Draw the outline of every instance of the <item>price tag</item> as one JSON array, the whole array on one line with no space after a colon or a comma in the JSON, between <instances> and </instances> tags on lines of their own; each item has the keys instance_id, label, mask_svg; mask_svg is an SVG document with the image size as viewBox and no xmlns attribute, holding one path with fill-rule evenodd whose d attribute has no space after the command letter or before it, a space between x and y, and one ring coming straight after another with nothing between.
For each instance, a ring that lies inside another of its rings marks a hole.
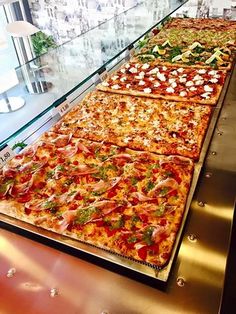
<instances>
[{"instance_id":1,"label":"price tag","mask_svg":"<svg viewBox=\"0 0 236 314\"><path fill-rule=\"evenodd\" d=\"M130 56L131 58L135 53L135 49L133 45L130 45L127 49L125 53L127 61L129 58L130 60Z\"/></svg>"},{"instance_id":2,"label":"price tag","mask_svg":"<svg viewBox=\"0 0 236 314\"><path fill-rule=\"evenodd\" d=\"M103 69L99 70L97 74L95 76L94 74L93 81L95 84L96 85L101 82L105 80L108 76L108 72L107 72L106 68L101 68Z\"/></svg>"},{"instance_id":3,"label":"price tag","mask_svg":"<svg viewBox=\"0 0 236 314\"><path fill-rule=\"evenodd\" d=\"M58 105L52 109L52 114L53 116L57 114L59 114L61 117L65 115L72 107L70 103L66 100L65 101Z\"/></svg>"},{"instance_id":4,"label":"price tag","mask_svg":"<svg viewBox=\"0 0 236 314\"><path fill-rule=\"evenodd\" d=\"M6 146L3 146L0 152L0 168L2 168L7 162L13 158L15 154L12 150L8 145L4 145Z\"/></svg>"}]
</instances>

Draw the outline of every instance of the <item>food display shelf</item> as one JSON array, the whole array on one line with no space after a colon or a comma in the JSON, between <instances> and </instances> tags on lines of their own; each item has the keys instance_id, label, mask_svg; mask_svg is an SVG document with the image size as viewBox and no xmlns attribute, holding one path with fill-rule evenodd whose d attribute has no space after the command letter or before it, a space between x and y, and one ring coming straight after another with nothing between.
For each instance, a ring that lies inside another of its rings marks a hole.
<instances>
[{"instance_id":1,"label":"food display shelf","mask_svg":"<svg viewBox=\"0 0 236 314\"><path fill-rule=\"evenodd\" d=\"M225 267L229 247L230 233L233 218L235 193L234 189L235 179L235 148L232 144L235 135L236 101L235 85L236 81L236 70L234 64L227 76L219 101L213 110L199 160L194 166L194 173L186 205L186 209L182 221L168 265L162 269L154 268L139 262L43 229L2 214L0 214L0 243L1 253L0 257L3 261L2 275L5 270L4 285L11 285L15 301L23 289L37 292L38 297L43 296L46 301L39 304L36 312L33 305L29 307L28 313L49 313L56 309L58 313L105 313L116 314L125 313L129 314L138 313L217 313L221 306ZM58 115L54 116L50 115L45 116L43 121L33 127L31 132L22 133L20 139L30 144L60 119ZM73 92L67 100L72 107L81 100L86 93L96 87L92 78L86 82L84 88ZM45 266L43 280L26 267L40 264ZM126 52L108 66L107 70L112 72L126 60ZM26 257L28 252L31 261L22 266L21 261L15 258L19 255L17 246L23 250ZM4 311L8 314L14 306L0 297ZM24 281L18 271L18 267L30 277L29 281ZM81 284L88 271L90 275L87 279L91 285ZM68 295L73 294L78 290L80 294L76 300ZM8 257L8 248L12 250L12 257ZM50 293L51 298L57 296L57 299L46 299ZM27 296L22 300L27 303ZM144 286L137 281L145 282ZM51 278L45 279L46 274ZM36 295L32 300L37 301ZM136 279L131 281L128 277ZM113 299L116 294L117 301ZM37 240L33 243L30 239ZM92 301L89 296L94 296Z\"/></svg>"},{"instance_id":2,"label":"food display shelf","mask_svg":"<svg viewBox=\"0 0 236 314\"><path fill-rule=\"evenodd\" d=\"M178 248L180 244L183 229L185 224L192 199L198 180L201 170L208 148L219 114L223 104L232 73L232 69L227 75L219 100L215 108L214 108L202 148L199 161L194 163L194 171L189 193L186 204L185 212L184 212L180 228L176 238L169 262L163 268L159 268L144 262L138 262L131 258L128 258L104 249L99 248L90 244L87 244L77 240L45 230L41 228L8 216L4 214L0 214L0 219L3 224L7 224L36 235L52 241L51 243L56 242L63 246L68 247L74 250L74 255L76 250L79 257L81 251L107 261L132 270L152 278L163 282L167 282L175 257ZM111 73L124 62L128 59L126 57L113 66L109 73ZM50 119L51 123L47 123L47 127L56 121L52 118ZM42 131L41 127L37 132L41 134L45 129L45 125ZM61 118L57 116L56 122ZM88 89L94 88L94 84ZM35 133L32 139L35 140ZM76 106L76 100L73 105Z\"/></svg>"}]
</instances>

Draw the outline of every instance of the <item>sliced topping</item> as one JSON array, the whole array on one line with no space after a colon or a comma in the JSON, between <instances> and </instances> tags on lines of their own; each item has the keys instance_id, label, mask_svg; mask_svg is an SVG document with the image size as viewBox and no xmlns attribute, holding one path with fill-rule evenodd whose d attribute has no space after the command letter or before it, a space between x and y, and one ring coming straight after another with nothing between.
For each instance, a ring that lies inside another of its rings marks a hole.
<instances>
[{"instance_id":1,"label":"sliced topping","mask_svg":"<svg viewBox=\"0 0 236 314\"><path fill-rule=\"evenodd\" d=\"M145 81L141 80L140 79L139 85L141 86L145 85Z\"/></svg>"},{"instance_id":2,"label":"sliced topping","mask_svg":"<svg viewBox=\"0 0 236 314\"><path fill-rule=\"evenodd\" d=\"M121 177L117 177L112 179L111 179L108 181L100 180L100 181L96 183L91 186L91 190L94 192L98 192L103 193L111 189L116 186L121 179Z\"/></svg>"},{"instance_id":3,"label":"sliced topping","mask_svg":"<svg viewBox=\"0 0 236 314\"><path fill-rule=\"evenodd\" d=\"M197 85L203 85L204 84L204 80L197 80L196 82L195 80L195 85L199 86Z\"/></svg>"},{"instance_id":4,"label":"sliced topping","mask_svg":"<svg viewBox=\"0 0 236 314\"><path fill-rule=\"evenodd\" d=\"M204 69L199 69L197 72L200 74L205 74L206 72L206 70Z\"/></svg>"},{"instance_id":5,"label":"sliced topping","mask_svg":"<svg viewBox=\"0 0 236 314\"><path fill-rule=\"evenodd\" d=\"M205 85L204 87L204 91L207 92L212 92L213 90L213 88L208 85Z\"/></svg>"},{"instance_id":6,"label":"sliced topping","mask_svg":"<svg viewBox=\"0 0 236 314\"><path fill-rule=\"evenodd\" d=\"M72 135L73 134L68 134L70 135L61 135L57 136L54 140L53 138L50 143L51 143L58 148L60 147L64 147L65 146L70 142Z\"/></svg>"},{"instance_id":7,"label":"sliced topping","mask_svg":"<svg viewBox=\"0 0 236 314\"><path fill-rule=\"evenodd\" d=\"M153 242L158 243L163 239L163 236L166 232L166 226L162 226L158 225L154 228L153 228L152 232L151 239Z\"/></svg>"},{"instance_id":8,"label":"sliced topping","mask_svg":"<svg viewBox=\"0 0 236 314\"><path fill-rule=\"evenodd\" d=\"M179 95L182 97L185 97L187 94L187 92L185 91L181 91Z\"/></svg>"},{"instance_id":9,"label":"sliced topping","mask_svg":"<svg viewBox=\"0 0 236 314\"><path fill-rule=\"evenodd\" d=\"M130 64L128 62L125 66L125 68L128 68L126 69L130 68Z\"/></svg>"},{"instance_id":10,"label":"sliced topping","mask_svg":"<svg viewBox=\"0 0 236 314\"><path fill-rule=\"evenodd\" d=\"M104 80L101 84L106 87L108 87L110 84L107 82L105 81Z\"/></svg>"},{"instance_id":11,"label":"sliced topping","mask_svg":"<svg viewBox=\"0 0 236 314\"><path fill-rule=\"evenodd\" d=\"M187 87L193 86L194 85L193 81L188 81L186 84Z\"/></svg>"},{"instance_id":12,"label":"sliced topping","mask_svg":"<svg viewBox=\"0 0 236 314\"><path fill-rule=\"evenodd\" d=\"M126 88L129 89L131 85L132 84L126 84Z\"/></svg>"},{"instance_id":13,"label":"sliced topping","mask_svg":"<svg viewBox=\"0 0 236 314\"><path fill-rule=\"evenodd\" d=\"M219 82L218 81L218 79L217 78L214 78L210 79L210 82L215 83Z\"/></svg>"},{"instance_id":14,"label":"sliced topping","mask_svg":"<svg viewBox=\"0 0 236 314\"><path fill-rule=\"evenodd\" d=\"M159 196L163 197L167 195L172 191L177 189L178 188L178 184L176 180L173 178L169 178L168 176L168 178L162 181L161 181L156 185L155 185L153 189L148 192L148 196L152 197Z\"/></svg>"},{"instance_id":15,"label":"sliced topping","mask_svg":"<svg viewBox=\"0 0 236 314\"><path fill-rule=\"evenodd\" d=\"M189 49L192 50L198 47L202 48L203 46L198 42L194 42L193 44L189 46Z\"/></svg>"},{"instance_id":16,"label":"sliced topping","mask_svg":"<svg viewBox=\"0 0 236 314\"><path fill-rule=\"evenodd\" d=\"M181 54L179 55L178 55L173 58L172 58L171 62L175 62L181 60L182 58L182 54Z\"/></svg>"},{"instance_id":17,"label":"sliced topping","mask_svg":"<svg viewBox=\"0 0 236 314\"><path fill-rule=\"evenodd\" d=\"M131 197L137 198L140 202L143 202L155 200L155 198L149 197L144 195L143 193L139 192L135 192L131 194Z\"/></svg>"},{"instance_id":18,"label":"sliced topping","mask_svg":"<svg viewBox=\"0 0 236 314\"><path fill-rule=\"evenodd\" d=\"M167 46L172 47L172 45L169 40L166 40L162 45L163 47Z\"/></svg>"},{"instance_id":19,"label":"sliced topping","mask_svg":"<svg viewBox=\"0 0 236 314\"><path fill-rule=\"evenodd\" d=\"M165 67L164 65L162 68L163 71L166 71L167 69L166 65Z\"/></svg>"},{"instance_id":20,"label":"sliced topping","mask_svg":"<svg viewBox=\"0 0 236 314\"><path fill-rule=\"evenodd\" d=\"M176 78L171 78L168 80L169 82L170 83L176 82Z\"/></svg>"},{"instance_id":21,"label":"sliced topping","mask_svg":"<svg viewBox=\"0 0 236 314\"><path fill-rule=\"evenodd\" d=\"M127 77L123 76L125 77L121 77L120 80L122 82L126 81L127 79Z\"/></svg>"},{"instance_id":22,"label":"sliced topping","mask_svg":"<svg viewBox=\"0 0 236 314\"><path fill-rule=\"evenodd\" d=\"M0 197L6 196L5 195L9 192L10 192L14 184L14 180L10 179L0 185Z\"/></svg>"},{"instance_id":23,"label":"sliced topping","mask_svg":"<svg viewBox=\"0 0 236 314\"><path fill-rule=\"evenodd\" d=\"M178 75L178 72L175 70L170 73L173 75Z\"/></svg>"},{"instance_id":24,"label":"sliced topping","mask_svg":"<svg viewBox=\"0 0 236 314\"><path fill-rule=\"evenodd\" d=\"M155 74L159 72L159 68L155 67L157 68L155 68L148 72L148 74Z\"/></svg>"},{"instance_id":25,"label":"sliced topping","mask_svg":"<svg viewBox=\"0 0 236 314\"><path fill-rule=\"evenodd\" d=\"M133 67L129 69L129 72L133 73L137 73L138 72L137 68Z\"/></svg>"},{"instance_id":26,"label":"sliced topping","mask_svg":"<svg viewBox=\"0 0 236 314\"><path fill-rule=\"evenodd\" d=\"M156 75L159 80L162 81L166 81L166 78L164 74L163 73L159 73L159 71Z\"/></svg>"},{"instance_id":27,"label":"sliced topping","mask_svg":"<svg viewBox=\"0 0 236 314\"><path fill-rule=\"evenodd\" d=\"M171 87L173 88L177 87L177 83L176 82L172 82L174 83L171 83Z\"/></svg>"},{"instance_id":28,"label":"sliced topping","mask_svg":"<svg viewBox=\"0 0 236 314\"><path fill-rule=\"evenodd\" d=\"M147 63L146 63L144 64L143 64L141 68L145 70L149 68L151 66Z\"/></svg>"},{"instance_id":29,"label":"sliced topping","mask_svg":"<svg viewBox=\"0 0 236 314\"><path fill-rule=\"evenodd\" d=\"M180 73L184 72L184 69L183 68L179 68L176 70Z\"/></svg>"},{"instance_id":30,"label":"sliced topping","mask_svg":"<svg viewBox=\"0 0 236 314\"><path fill-rule=\"evenodd\" d=\"M90 151L85 145L80 142L78 142L77 145L78 149L82 150L81 151L86 153L90 153Z\"/></svg>"},{"instance_id":31,"label":"sliced topping","mask_svg":"<svg viewBox=\"0 0 236 314\"><path fill-rule=\"evenodd\" d=\"M149 80L150 81L154 81L156 79L154 77L150 77Z\"/></svg>"},{"instance_id":32,"label":"sliced topping","mask_svg":"<svg viewBox=\"0 0 236 314\"><path fill-rule=\"evenodd\" d=\"M144 93L151 93L152 91L150 88L146 88L142 91L144 91Z\"/></svg>"},{"instance_id":33,"label":"sliced topping","mask_svg":"<svg viewBox=\"0 0 236 314\"><path fill-rule=\"evenodd\" d=\"M115 76L111 77L111 80L115 81L116 80L120 77L117 75L113 75Z\"/></svg>"},{"instance_id":34,"label":"sliced topping","mask_svg":"<svg viewBox=\"0 0 236 314\"><path fill-rule=\"evenodd\" d=\"M127 70L123 68L121 69L120 70L121 73L125 73L126 71Z\"/></svg>"},{"instance_id":35,"label":"sliced topping","mask_svg":"<svg viewBox=\"0 0 236 314\"><path fill-rule=\"evenodd\" d=\"M155 84L154 82L154 87L159 87L160 85L159 81L158 83L157 81Z\"/></svg>"},{"instance_id":36,"label":"sliced topping","mask_svg":"<svg viewBox=\"0 0 236 314\"><path fill-rule=\"evenodd\" d=\"M63 147L61 147L57 149L57 152L62 154L67 157L72 157L77 153L78 149L78 145L73 145L75 146L69 145L66 146L62 148Z\"/></svg>"},{"instance_id":37,"label":"sliced topping","mask_svg":"<svg viewBox=\"0 0 236 314\"><path fill-rule=\"evenodd\" d=\"M197 88L193 86L188 89L191 91L196 91L197 89Z\"/></svg>"},{"instance_id":38,"label":"sliced topping","mask_svg":"<svg viewBox=\"0 0 236 314\"><path fill-rule=\"evenodd\" d=\"M174 91L175 91L173 87L169 87L165 90L169 93L174 93Z\"/></svg>"},{"instance_id":39,"label":"sliced topping","mask_svg":"<svg viewBox=\"0 0 236 314\"><path fill-rule=\"evenodd\" d=\"M193 81L202 80L203 79L202 76L201 76L197 74L197 75L194 76Z\"/></svg>"},{"instance_id":40,"label":"sliced topping","mask_svg":"<svg viewBox=\"0 0 236 314\"><path fill-rule=\"evenodd\" d=\"M201 97L208 99L210 98L210 93L208 92L201 94Z\"/></svg>"},{"instance_id":41,"label":"sliced topping","mask_svg":"<svg viewBox=\"0 0 236 314\"><path fill-rule=\"evenodd\" d=\"M162 48L161 48L157 45L153 48L152 52L156 52L160 55L164 55L166 52L166 50Z\"/></svg>"},{"instance_id":42,"label":"sliced topping","mask_svg":"<svg viewBox=\"0 0 236 314\"><path fill-rule=\"evenodd\" d=\"M180 77L179 80L180 83L184 83L188 80L184 77Z\"/></svg>"},{"instance_id":43,"label":"sliced topping","mask_svg":"<svg viewBox=\"0 0 236 314\"><path fill-rule=\"evenodd\" d=\"M218 72L214 70L212 70L208 72L208 74L213 76L217 74Z\"/></svg>"},{"instance_id":44,"label":"sliced topping","mask_svg":"<svg viewBox=\"0 0 236 314\"><path fill-rule=\"evenodd\" d=\"M98 169L90 167L86 165L82 164L79 165L74 168L69 170L67 174L70 175L83 175L90 174L98 172ZM63 169L62 170L63 172Z\"/></svg>"},{"instance_id":45,"label":"sliced topping","mask_svg":"<svg viewBox=\"0 0 236 314\"><path fill-rule=\"evenodd\" d=\"M120 85L116 84L111 87L111 88L116 90L119 89L120 89Z\"/></svg>"}]
</instances>

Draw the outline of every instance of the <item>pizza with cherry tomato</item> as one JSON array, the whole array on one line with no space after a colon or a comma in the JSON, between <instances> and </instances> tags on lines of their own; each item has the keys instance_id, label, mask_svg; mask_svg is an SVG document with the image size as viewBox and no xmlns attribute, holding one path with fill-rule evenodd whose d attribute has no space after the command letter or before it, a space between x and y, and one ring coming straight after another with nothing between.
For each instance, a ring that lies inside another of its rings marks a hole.
<instances>
[{"instance_id":1,"label":"pizza with cherry tomato","mask_svg":"<svg viewBox=\"0 0 236 314\"><path fill-rule=\"evenodd\" d=\"M157 267L163 267L168 261L181 222L192 177L193 163L190 159L182 157L158 155L142 151L138 152L122 147L75 138L70 134L64 135L48 132L32 145L27 147L2 168L0 174L0 212L43 228L74 238L78 240L145 263Z\"/></svg>"},{"instance_id":2,"label":"pizza with cherry tomato","mask_svg":"<svg viewBox=\"0 0 236 314\"><path fill-rule=\"evenodd\" d=\"M153 63L127 62L119 70L112 74L104 81L97 86L97 89L100 90L114 93L148 97L168 100L192 102L203 104L215 105L219 97L225 80L226 72L219 70L191 68L189 67L170 67L152 64Z\"/></svg>"},{"instance_id":3,"label":"pizza with cherry tomato","mask_svg":"<svg viewBox=\"0 0 236 314\"><path fill-rule=\"evenodd\" d=\"M73 136L91 140L100 141L139 150L146 150L160 154L164 154L168 155L175 154L195 159L199 158L202 143L211 113L211 107L198 104L191 103L167 101L154 99L94 91L86 96L82 102L80 103L57 124L54 126L53 131L60 134L67 134L72 132Z\"/></svg>"}]
</instances>

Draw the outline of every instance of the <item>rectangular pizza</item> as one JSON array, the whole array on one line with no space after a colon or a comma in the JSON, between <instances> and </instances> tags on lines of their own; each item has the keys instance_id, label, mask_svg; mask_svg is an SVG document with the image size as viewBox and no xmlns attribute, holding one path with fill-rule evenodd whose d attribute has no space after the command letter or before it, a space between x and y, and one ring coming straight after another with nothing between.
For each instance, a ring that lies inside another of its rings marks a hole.
<instances>
[{"instance_id":1,"label":"rectangular pizza","mask_svg":"<svg viewBox=\"0 0 236 314\"><path fill-rule=\"evenodd\" d=\"M193 163L190 159L182 157L157 155L147 152L138 152L109 144L99 143L73 137L69 134L61 135L50 132L44 135L34 144L26 148L0 170L0 212L37 226L74 238L81 241L155 267L162 267L168 262L182 218L191 181L193 167Z\"/></svg>"},{"instance_id":2,"label":"rectangular pizza","mask_svg":"<svg viewBox=\"0 0 236 314\"><path fill-rule=\"evenodd\" d=\"M173 18L167 23L166 23L164 27L165 29L174 28L189 29L193 29L197 32L199 30L211 30L215 32L220 31L235 31L236 33L236 21L231 20L227 20L220 18Z\"/></svg>"},{"instance_id":3,"label":"rectangular pizza","mask_svg":"<svg viewBox=\"0 0 236 314\"><path fill-rule=\"evenodd\" d=\"M158 34L154 36L149 40L148 44L153 45L160 45L164 44L168 40L172 46L188 46L192 44L196 41L203 45L207 47L227 47L234 50L236 46L236 34L235 30L223 31L204 30L199 30L188 28L185 29L181 28L171 28L167 29L163 28Z\"/></svg>"},{"instance_id":4,"label":"rectangular pizza","mask_svg":"<svg viewBox=\"0 0 236 314\"><path fill-rule=\"evenodd\" d=\"M198 42L194 42L194 43L188 46L172 46L170 42L167 41L161 45L153 45L149 44L142 48L131 60L131 62L138 62L145 63L147 62L156 65L184 67L199 68L208 68L224 70L230 70L232 66L233 58L233 53L229 48L225 47L206 47L202 45Z\"/></svg>"},{"instance_id":5,"label":"rectangular pizza","mask_svg":"<svg viewBox=\"0 0 236 314\"><path fill-rule=\"evenodd\" d=\"M97 141L102 141L133 149L142 150L146 150L160 154L170 155L175 154L195 159L198 159L201 149L201 145L207 128L211 112L211 107L192 103L178 102L159 100L148 98L123 95L94 91L86 96L82 102L80 103L69 113L53 127L53 131L60 134L67 134L72 133L74 137L79 137Z\"/></svg>"},{"instance_id":6,"label":"rectangular pizza","mask_svg":"<svg viewBox=\"0 0 236 314\"><path fill-rule=\"evenodd\" d=\"M112 74L104 81L97 86L98 90L137 96L143 96L168 100L193 102L197 103L215 105L217 102L223 86L226 75L225 71L200 68L201 69L195 68L170 67L158 65L154 65L150 63L132 62L127 62L119 70Z\"/></svg>"}]
</instances>

